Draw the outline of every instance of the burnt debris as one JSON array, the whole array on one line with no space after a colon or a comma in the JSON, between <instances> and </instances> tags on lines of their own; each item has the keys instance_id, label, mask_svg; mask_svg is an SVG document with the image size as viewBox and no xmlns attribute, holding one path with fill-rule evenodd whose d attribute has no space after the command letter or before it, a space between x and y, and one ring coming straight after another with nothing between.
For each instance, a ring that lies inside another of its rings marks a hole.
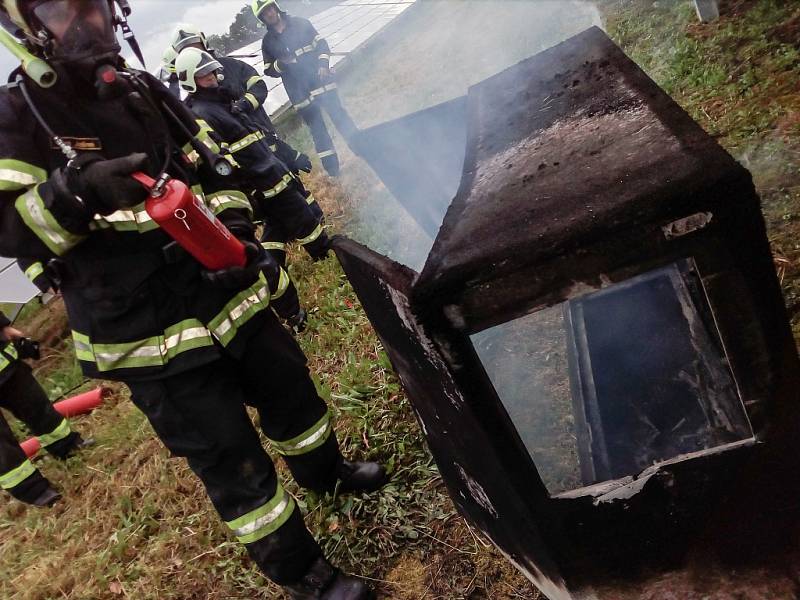
<instances>
[{"instance_id":1,"label":"burnt debris","mask_svg":"<svg viewBox=\"0 0 800 600\"><path fill-rule=\"evenodd\" d=\"M717 576L746 593L748 582L725 569L773 568L777 573L796 543L800 513L800 365L774 269L759 202L749 174L596 27L472 87L466 96L363 132L363 155L413 217L431 234L442 223L424 268L419 274L343 237L333 242L337 253L408 394L454 502L549 598L636 598L657 581L679 595L699 562L721 564ZM424 141L418 154L403 153L403 135Z\"/></svg>"}]
</instances>

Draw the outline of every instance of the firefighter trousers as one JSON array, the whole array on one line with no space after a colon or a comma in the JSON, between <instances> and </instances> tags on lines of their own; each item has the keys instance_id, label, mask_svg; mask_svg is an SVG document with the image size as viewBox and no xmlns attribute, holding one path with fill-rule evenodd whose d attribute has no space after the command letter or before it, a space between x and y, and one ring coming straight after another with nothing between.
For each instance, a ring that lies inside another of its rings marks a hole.
<instances>
[{"instance_id":1,"label":"firefighter trousers","mask_svg":"<svg viewBox=\"0 0 800 600\"><path fill-rule=\"evenodd\" d=\"M336 128L349 144L359 130L342 104L337 91L333 90L324 93L314 98L311 104L299 110L300 116L308 126L315 144L315 148L325 170L332 175L337 175L339 171L339 160L332 140L325 123L322 113L323 109L328 115Z\"/></svg>"},{"instance_id":2,"label":"firefighter trousers","mask_svg":"<svg viewBox=\"0 0 800 600\"><path fill-rule=\"evenodd\" d=\"M295 285L288 273L286 262L287 254L285 249L290 238L280 225L265 221L263 225L263 231L261 239L262 245L279 264L280 270L277 281L268 281L271 295L270 305L280 318L289 319L300 312L300 303L298 293Z\"/></svg>"},{"instance_id":3,"label":"firefighter trousers","mask_svg":"<svg viewBox=\"0 0 800 600\"><path fill-rule=\"evenodd\" d=\"M264 573L278 584L292 583L302 577L321 551L306 527L294 500L281 486L274 467L246 410L248 405L257 408L261 428L275 451L282 455L297 484L320 492L333 491L342 459L325 402L317 394L307 368L305 356L295 341L270 311L262 312L263 327L249 339L245 355L240 360L225 356L213 363L160 380L130 383L134 403L145 413L156 432L173 455L183 457L203 483L216 510Z\"/></svg>"},{"instance_id":4,"label":"firefighter trousers","mask_svg":"<svg viewBox=\"0 0 800 600\"><path fill-rule=\"evenodd\" d=\"M71 431L68 421L56 411L42 388L36 380L27 364L21 362L11 367L13 371L9 378L0 386L0 407L9 411L19 420L24 423L33 435L37 436L42 447L55 457L63 459L73 450L80 437L76 432ZM48 488L49 483L26 457L5 418L0 413L0 486L21 501L31 503Z\"/></svg>"}]
</instances>

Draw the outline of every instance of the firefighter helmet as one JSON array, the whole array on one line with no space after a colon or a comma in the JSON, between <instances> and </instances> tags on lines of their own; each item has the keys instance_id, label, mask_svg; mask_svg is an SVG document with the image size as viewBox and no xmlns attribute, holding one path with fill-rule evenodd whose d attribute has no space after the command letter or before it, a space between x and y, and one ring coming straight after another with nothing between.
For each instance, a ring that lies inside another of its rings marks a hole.
<instances>
[{"instance_id":1,"label":"firefighter helmet","mask_svg":"<svg viewBox=\"0 0 800 600\"><path fill-rule=\"evenodd\" d=\"M175 63L178 53L170 44L165 50L162 56L162 62L165 70L171 73L175 73Z\"/></svg>"},{"instance_id":2,"label":"firefighter helmet","mask_svg":"<svg viewBox=\"0 0 800 600\"><path fill-rule=\"evenodd\" d=\"M276 0L253 0L251 7L254 14L259 20L262 20L260 14L269 6L274 5L279 12L283 13L282 9Z\"/></svg>"},{"instance_id":3,"label":"firefighter helmet","mask_svg":"<svg viewBox=\"0 0 800 600\"><path fill-rule=\"evenodd\" d=\"M181 88L190 93L193 93L197 91L196 77L201 77L207 75L213 71L222 70L222 65L212 56L207 52L194 48L187 48L180 52L175 62L175 70Z\"/></svg>"},{"instance_id":4,"label":"firefighter helmet","mask_svg":"<svg viewBox=\"0 0 800 600\"><path fill-rule=\"evenodd\" d=\"M172 46L177 53L180 53L191 44L201 44L204 50L208 50L205 34L201 31L196 26L188 24L181 24L176 29L173 35Z\"/></svg>"}]
</instances>

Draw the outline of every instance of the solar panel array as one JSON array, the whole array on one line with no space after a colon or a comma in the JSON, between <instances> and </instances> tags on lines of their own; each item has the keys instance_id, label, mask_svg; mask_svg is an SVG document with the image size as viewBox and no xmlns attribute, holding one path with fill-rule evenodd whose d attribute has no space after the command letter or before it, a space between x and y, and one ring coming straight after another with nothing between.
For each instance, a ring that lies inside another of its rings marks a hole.
<instances>
[{"instance_id":1,"label":"solar panel array","mask_svg":"<svg viewBox=\"0 0 800 600\"><path fill-rule=\"evenodd\" d=\"M344 0L343 2L310 18L320 35L328 41L331 51L331 67L335 68L401 14L414 4L417 0ZM270 115L280 114L290 104L280 79L265 77L270 92L264 107ZM253 66L259 73L263 73L264 65L261 53L261 41L259 40L241 48L230 54Z\"/></svg>"}]
</instances>

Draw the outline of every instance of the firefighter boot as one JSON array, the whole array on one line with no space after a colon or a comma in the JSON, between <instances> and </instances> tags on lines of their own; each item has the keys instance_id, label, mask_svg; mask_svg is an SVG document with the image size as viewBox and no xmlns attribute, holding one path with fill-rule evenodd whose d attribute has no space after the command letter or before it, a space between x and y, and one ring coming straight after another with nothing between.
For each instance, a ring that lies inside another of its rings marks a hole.
<instances>
[{"instance_id":1,"label":"firefighter boot","mask_svg":"<svg viewBox=\"0 0 800 600\"><path fill-rule=\"evenodd\" d=\"M62 498L61 494L51 486L49 484L46 489L34 499L30 503L35 506L42 508L47 508L51 507Z\"/></svg>"},{"instance_id":2,"label":"firefighter boot","mask_svg":"<svg viewBox=\"0 0 800 600\"><path fill-rule=\"evenodd\" d=\"M388 480L385 469L379 464L375 462L351 462L344 459L337 470L337 475L340 483L338 489L339 493L358 492L372 492L381 488Z\"/></svg>"},{"instance_id":3,"label":"firefighter boot","mask_svg":"<svg viewBox=\"0 0 800 600\"><path fill-rule=\"evenodd\" d=\"M372 590L364 583L352 577L345 575L335 568L323 557L319 557L312 565L308 572L296 583L284 586L293 600L374 600L376 596Z\"/></svg>"}]
</instances>

